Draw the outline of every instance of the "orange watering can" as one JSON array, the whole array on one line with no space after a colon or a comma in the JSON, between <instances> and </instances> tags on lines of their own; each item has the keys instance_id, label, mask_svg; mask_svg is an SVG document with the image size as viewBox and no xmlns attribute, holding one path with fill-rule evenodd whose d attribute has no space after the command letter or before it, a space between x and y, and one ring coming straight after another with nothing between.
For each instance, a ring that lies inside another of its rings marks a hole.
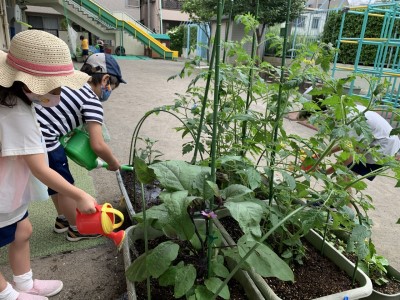
<instances>
[{"instance_id":1,"label":"orange watering can","mask_svg":"<svg viewBox=\"0 0 400 300\"><path fill-rule=\"evenodd\" d=\"M96 205L96 213L90 214L83 214L77 210L76 223L77 228L80 233L85 234L100 234L109 238L113 240L116 246L119 248L122 246L123 241L125 237L125 232L126 231L122 230L115 232L112 231L118 228L123 224L124 218L123 214L119 211L115 209L109 203L105 203L102 205ZM119 223L115 223L115 214L119 217L121 221Z\"/></svg>"}]
</instances>

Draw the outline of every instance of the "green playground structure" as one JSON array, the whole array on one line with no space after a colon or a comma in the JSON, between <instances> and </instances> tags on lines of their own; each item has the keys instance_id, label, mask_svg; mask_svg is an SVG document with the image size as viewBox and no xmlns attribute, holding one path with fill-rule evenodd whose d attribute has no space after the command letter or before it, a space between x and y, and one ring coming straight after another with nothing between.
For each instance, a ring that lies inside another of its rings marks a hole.
<instances>
[{"instance_id":1,"label":"green playground structure","mask_svg":"<svg viewBox=\"0 0 400 300\"><path fill-rule=\"evenodd\" d=\"M343 10L340 29L336 47L340 50L341 45L346 44L352 44L357 45L357 50L354 65L350 67L336 64L340 55L340 51L336 54L332 74L337 70L350 71L359 74L370 74L382 80L387 79L391 84L380 104L384 106L389 106L400 107L399 101L400 89L399 85L400 71L400 40L398 36L400 27L400 1L391 0L386 2L377 2L362 6L344 8ZM360 29L359 36L343 36L344 29L346 25L346 16L350 14L361 15L363 20ZM376 56L372 66L366 66L360 65L360 56L368 44L376 47ZM379 37L371 37L365 36L366 29L370 24L371 18L383 18L382 26ZM372 92L370 88L366 95L362 96L369 98ZM350 87L350 93L353 93L354 83L353 81ZM393 119L393 116L388 117Z\"/></svg>"}]
</instances>

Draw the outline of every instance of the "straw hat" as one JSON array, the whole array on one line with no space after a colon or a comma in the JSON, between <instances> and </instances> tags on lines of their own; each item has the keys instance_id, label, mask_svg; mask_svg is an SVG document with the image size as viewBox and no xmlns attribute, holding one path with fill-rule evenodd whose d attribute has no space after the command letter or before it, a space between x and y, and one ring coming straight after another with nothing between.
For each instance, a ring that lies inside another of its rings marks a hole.
<instances>
[{"instance_id":1,"label":"straw hat","mask_svg":"<svg viewBox=\"0 0 400 300\"><path fill-rule=\"evenodd\" d=\"M11 41L10 48L8 54L0 50L0 85L4 87L10 87L14 81L22 81L34 93L41 95L45 94L52 90L61 86L67 86L73 89L79 89L89 80L90 76L85 73L75 70L71 58L69 49L66 43L57 37L47 32L36 30L29 30L18 33Z\"/></svg>"}]
</instances>

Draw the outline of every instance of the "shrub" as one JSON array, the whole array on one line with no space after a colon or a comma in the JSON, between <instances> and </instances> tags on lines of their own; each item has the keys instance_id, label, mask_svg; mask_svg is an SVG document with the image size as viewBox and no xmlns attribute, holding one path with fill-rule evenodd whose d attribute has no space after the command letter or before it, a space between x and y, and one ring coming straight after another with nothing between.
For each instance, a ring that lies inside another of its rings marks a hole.
<instances>
[{"instance_id":1,"label":"shrub","mask_svg":"<svg viewBox=\"0 0 400 300\"><path fill-rule=\"evenodd\" d=\"M184 38L184 32L185 26L181 25L180 26L174 27L170 30L169 30L167 34L169 35L170 39L170 49L173 50L178 51L179 53L179 57L182 53L183 44Z\"/></svg>"},{"instance_id":2,"label":"shrub","mask_svg":"<svg viewBox=\"0 0 400 300\"><path fill-rule=\"evenodd\" d=\"M181 25L171 29L168 33L170 37L170 46L171 50L179 51L179 57L182 53L182 48L189 48L191 49L197 45L197 27L191 27L190 30L190 39L189 43L190 43L189 47L187 47L187 26L185 25Z\"/></svg>"}]
</instances>

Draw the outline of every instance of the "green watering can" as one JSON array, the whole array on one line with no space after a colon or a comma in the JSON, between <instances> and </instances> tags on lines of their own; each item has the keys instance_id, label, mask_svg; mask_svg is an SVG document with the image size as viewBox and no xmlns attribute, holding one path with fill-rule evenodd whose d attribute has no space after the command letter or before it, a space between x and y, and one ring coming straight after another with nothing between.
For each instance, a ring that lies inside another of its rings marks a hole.
<instances>
[{"instance_id":1,"label":"green watering can","mask_svg":"<svg viewBox=\"0 0 400 300\"><path fill-rule=\"evenodd\" d=\"M62 146L63 146L68 157L76 163L90 171L96 168L107 168L108 164L99 159L92 149L90 145L90 141L89 136L86 132L76 127L75 129L60 138L60 142ZM127 171L133 171L133 167L128 165L121 165L121 169Z\"/></svg>"}]
</instances>

